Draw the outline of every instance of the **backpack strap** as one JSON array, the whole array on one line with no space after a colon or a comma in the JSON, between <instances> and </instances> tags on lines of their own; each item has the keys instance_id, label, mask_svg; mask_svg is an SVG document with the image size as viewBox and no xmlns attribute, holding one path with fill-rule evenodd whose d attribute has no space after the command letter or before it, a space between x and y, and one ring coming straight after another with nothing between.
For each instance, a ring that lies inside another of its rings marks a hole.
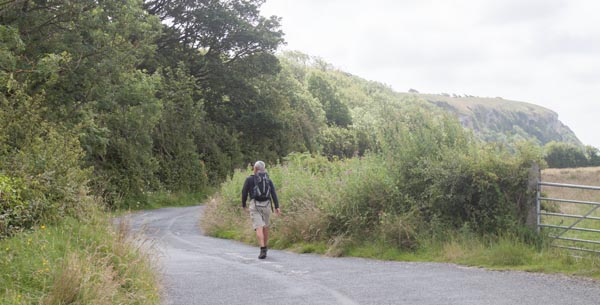
<instances>
[{"instance_id":1,"label":"backpack strap","mask_svg":"<svg viewBox=\"0 0 600 305\"><path fill-rule=\"evenodd\" d=\"M254 184L252 192L252 195L255 197L252 199L256 199L256 198L261 195L260 188L258 186L259 181L257 180L259 179L258 175L253 175Z\"/></svg>"}]
</instances>

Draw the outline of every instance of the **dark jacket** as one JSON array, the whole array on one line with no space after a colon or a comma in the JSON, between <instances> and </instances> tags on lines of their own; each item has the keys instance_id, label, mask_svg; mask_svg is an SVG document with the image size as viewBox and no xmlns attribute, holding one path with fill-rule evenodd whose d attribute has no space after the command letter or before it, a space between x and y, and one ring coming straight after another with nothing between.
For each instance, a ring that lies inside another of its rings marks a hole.
<instances>
[{"instance_id":1,"label":"dark jacket","mask_svg":"<svg viewBox=\"0 0 600 305\"><path fill-rule=\"evenodd\" d=\"M251 194L252 190L253 189L255 184L254 179L254 175L252 175L246 178L242 191L242 207L246 208L246 202L249 194ZM269 181L271 192L270 192L272 200L276 209L279 208L279 204L278 199L275 188L273 183L269 178L268 182Z\"/></svg>"}]
</instances>

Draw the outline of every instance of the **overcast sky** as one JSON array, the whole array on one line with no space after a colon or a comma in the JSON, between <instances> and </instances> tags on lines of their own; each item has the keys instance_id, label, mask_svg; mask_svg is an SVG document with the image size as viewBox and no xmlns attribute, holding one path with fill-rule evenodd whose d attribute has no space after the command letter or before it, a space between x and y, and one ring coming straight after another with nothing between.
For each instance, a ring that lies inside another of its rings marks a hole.
<instances>
[{"instance_id":1,"label":"overcast sky","mask_svg":"<svg viewBox=\"0 0 600 305\"><path fill-rule=\"evenodd\" d=\"M422 93L450 93L503 98L537 104L557 112L561 121L572 129L584 144L600 147L600 17L600 1L592 0L411 0L268 0L262 7L263 16L282 16L282 26L287 44L282 49L300 51L309 55L320 57L340 69L358 76L387 84L397 91L406 92L412 87Z\"/></svg>"}]
</instances>

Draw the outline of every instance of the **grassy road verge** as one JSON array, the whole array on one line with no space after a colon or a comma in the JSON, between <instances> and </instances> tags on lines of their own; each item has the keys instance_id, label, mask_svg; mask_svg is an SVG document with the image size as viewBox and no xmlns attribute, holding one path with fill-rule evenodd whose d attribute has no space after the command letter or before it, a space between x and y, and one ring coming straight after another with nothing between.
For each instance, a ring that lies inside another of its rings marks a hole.
<instances>
[{"instance_id":1,"label":"grassy road verge","mask_svg":"<svg viewBox=\"0 0 600 305\"><path fill-rule=\"evenodd\" d=\"M136 242L128 235L125 227L114 228L106 214L97 212L87 220L77 220L70 218L56 225L40 225L31 230L0 241L0 304L159 304L160 298L156 272L153 267L153 259L138 247L141 243Z\"/></svg>"}]
</instances>

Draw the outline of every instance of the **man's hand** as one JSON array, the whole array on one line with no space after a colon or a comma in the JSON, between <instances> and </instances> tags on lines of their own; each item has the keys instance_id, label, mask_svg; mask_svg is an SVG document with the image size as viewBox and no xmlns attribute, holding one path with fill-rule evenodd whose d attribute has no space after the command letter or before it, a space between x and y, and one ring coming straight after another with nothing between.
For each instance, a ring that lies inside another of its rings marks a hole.
<instances>
[{"instance_id":1,"label":"man's hand","mask_svg":"<svg viewBox=\"0 0 600 305\"><path fill-rule=\"evenodd\" d=\"M247 207L243 207L244 212L248 213L249 211L248 207L246 206Z\"/></svg>"},{"instance_id":2,"label":"man's hand","mask_svg":"<svg viewBox=\"0 0 600 305\"><path fill-rule=\"evenodd\" d=\"M279 215L277 216L281 215L281 213L280 208L276 208L275 211L276 215Z\"/></svg>"}]
</instances>

